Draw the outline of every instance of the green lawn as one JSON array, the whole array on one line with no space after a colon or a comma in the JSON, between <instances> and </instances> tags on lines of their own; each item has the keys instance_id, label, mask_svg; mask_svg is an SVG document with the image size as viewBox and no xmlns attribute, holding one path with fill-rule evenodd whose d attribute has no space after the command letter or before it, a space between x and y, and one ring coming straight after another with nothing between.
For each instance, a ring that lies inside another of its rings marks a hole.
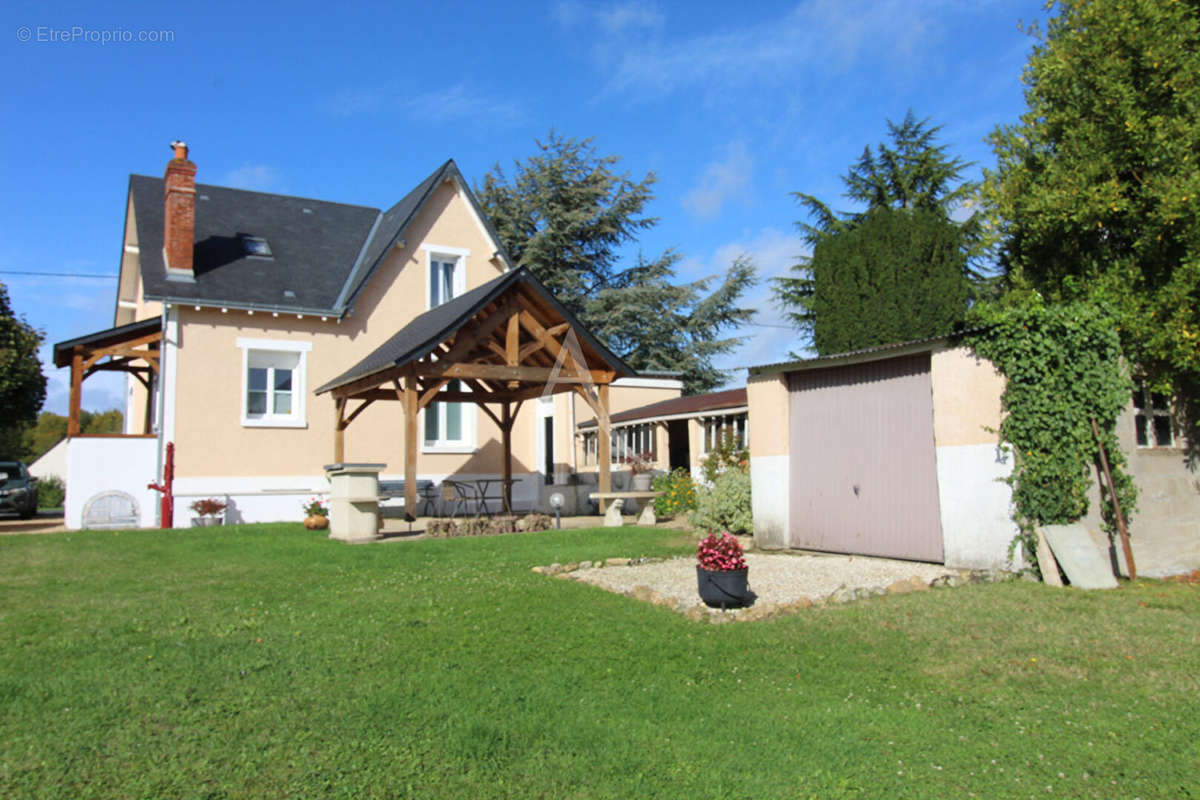
<instances>
[{"instance_id":1,"label":"green lawn","mask_svg":"<svg viewBox=\"0 0 1200 800\"><path fill-rule=\"evenodd\" d=\"M361 546L339 545L297 526L0 537L0 797L170 797L687 797L1200 797L1200 594L1196 587L1145 581L1106 594L1056 590L1025 582L961 587L814 610L776 621L711 626L586 585L531 574L532 565L623 555L661 555L684 550L667 532L627 528Z\"/></svg>"}]
</instances>

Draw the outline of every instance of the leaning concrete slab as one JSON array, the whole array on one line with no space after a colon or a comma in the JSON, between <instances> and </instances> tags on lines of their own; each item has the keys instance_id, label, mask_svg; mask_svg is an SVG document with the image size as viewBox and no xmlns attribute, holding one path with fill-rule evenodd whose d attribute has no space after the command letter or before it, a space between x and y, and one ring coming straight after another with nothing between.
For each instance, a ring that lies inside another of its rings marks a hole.
<instances>
[{"instance_id":1,"label":"leaning concrete slab","mask_svg":"<svg viewBox=\"0 0 1200 800\"><path fill-rule=\"evenodd\" d=\"M1046 584L1056 587L1062 587L1063 585L1059 572L1058 564L1042 530L1038 529L1037 536L1036 553L1043 580Z\"/></svg>"},{"instance_id":2,"label":"leaning concrete slab","mask_svg":"<svg viewBox=\"0 0 1200 800\"><path fill-rule=\"evenodd\" d=\"M1097 547L1085 527L1077 522L1072 524L1043 526L1042 530L1055 557L1073 586L1083 589L1109 589L1117 587L1117 582L1112 573L1112 565Z\"/></svg>"}]
</instances>

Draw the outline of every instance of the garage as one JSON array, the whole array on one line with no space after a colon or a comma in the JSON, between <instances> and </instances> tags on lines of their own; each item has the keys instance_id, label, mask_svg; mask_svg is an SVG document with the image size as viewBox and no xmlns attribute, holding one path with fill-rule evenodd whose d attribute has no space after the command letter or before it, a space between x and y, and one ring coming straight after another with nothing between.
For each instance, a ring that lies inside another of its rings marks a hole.
<instances>
[{"instance_id":1,"label":"garage","mask_svg":"<svg viewBox=\"0 0 1200 800\"><path fill-rule=\"evenodd\" d=\"M936 562L944 561L934 436L929 352L895 358L845 365L792 370L787 375L789 425L789 502L788 546L795 548Z\"/></svg>"}]
</instances>

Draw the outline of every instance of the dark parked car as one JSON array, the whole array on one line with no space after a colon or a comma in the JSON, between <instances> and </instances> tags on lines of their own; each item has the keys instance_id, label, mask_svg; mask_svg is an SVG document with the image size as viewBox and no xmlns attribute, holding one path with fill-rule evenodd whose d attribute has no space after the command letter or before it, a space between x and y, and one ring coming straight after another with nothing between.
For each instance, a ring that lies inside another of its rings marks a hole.
<instances>
[{"instance_id":1,"label":"dark parked car","mask_svg":"<svg viewBox=\"0 0 1200 800\"><path fill-rule=\"evenodd\" d=\"M22 519L29 519L36 514L38 506L37 478L30 475L22 462L0 462L0 512L18 513Z\"/></svg>"}]
</instances>

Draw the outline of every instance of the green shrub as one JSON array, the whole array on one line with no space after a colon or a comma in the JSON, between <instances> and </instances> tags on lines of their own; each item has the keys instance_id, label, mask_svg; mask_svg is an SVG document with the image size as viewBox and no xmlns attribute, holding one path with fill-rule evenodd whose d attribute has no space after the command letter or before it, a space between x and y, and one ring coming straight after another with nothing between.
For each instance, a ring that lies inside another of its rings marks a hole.
<instances>
[{"instance_id":1,"label":"green shrub","mask_svg":"<svg viewBox=\"0 0 1200 800\"><path fill-rule=\"evenodd\" d=\"M65 483L59 476L51 475L39 481L38 486L38 506L42 509L59 509L63 508L65 497Z\"/></svg>"},{"instance_id":2,"label":"green shrub","mask_svg":"<svg viewBox=\"0 0 1200 800\"><path fill-rule=\"evenodd\" d=\"M749 470L741 467L728 468L716 476L711 488L701 488L698 493L697 509L690 516L691 525L703 531L728 531L735 534L750 534L753 530L751 503L751 483Z\"/></svg>"},{"instance_id":3,"label":"green shrub","mask_svg":"<svg viewBox=\"0 0 1200 800\"><path fill-rule=\"evenodd\" d=\"M652 490L665 493L654 499L655 513L659 516L673 516L697 509L697 489L689 470L681 467L671 472L656 476L652 483Z\"/></svg>"},{"instance_id":4,"label":"green shrub","mask_svg":"<svg viewBox=\"0 0 1200 800\"><path fill-rule=\"evenodd\" d=\"M721 436L718 442L701 464L702 469L705 479L710 485L714 483L718 475L731 468L736 467L745 468L748 463L749 454L747 449L741 445L734 431L726 430Z\"/></svg>"}]
</instances>

